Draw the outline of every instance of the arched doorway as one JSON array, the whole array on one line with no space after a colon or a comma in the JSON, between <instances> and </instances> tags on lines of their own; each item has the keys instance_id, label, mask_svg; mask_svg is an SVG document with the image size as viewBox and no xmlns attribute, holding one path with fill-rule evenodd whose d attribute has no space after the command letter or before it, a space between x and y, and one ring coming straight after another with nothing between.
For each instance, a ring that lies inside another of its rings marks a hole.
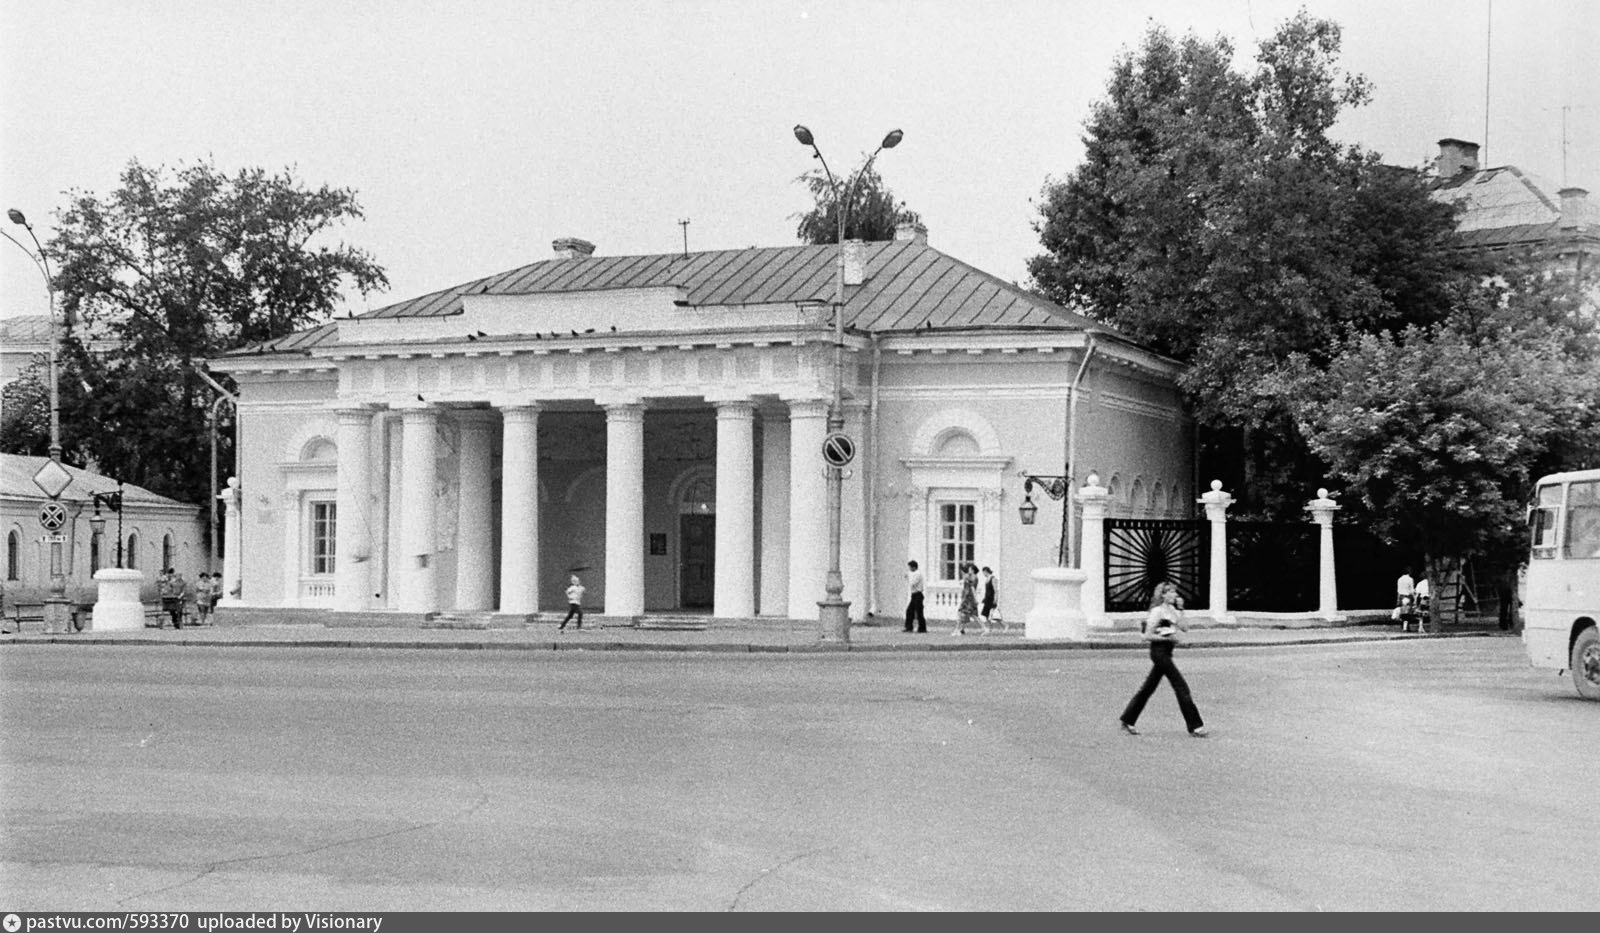
<instances>
[{"instance_id":1,"label":"arched doorway","mask_svg":"<svg viewBox=\"0 0 1600 933\"><path fill-rule=\"evenodd\" d=\"M682 484L678 504L679 526L679 607L685 609L711 609L714 597L714 582L716 522L715 507L715 478L711 470L697 471Z\"/></svg>"}]
</instances>

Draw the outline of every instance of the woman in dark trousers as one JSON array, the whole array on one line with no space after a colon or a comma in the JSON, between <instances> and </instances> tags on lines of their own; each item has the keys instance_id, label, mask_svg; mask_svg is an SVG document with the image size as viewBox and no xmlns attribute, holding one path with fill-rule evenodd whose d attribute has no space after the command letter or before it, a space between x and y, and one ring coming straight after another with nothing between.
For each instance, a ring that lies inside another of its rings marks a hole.
<instances>
[{"instance_id":1,"label":"woman in dark trousers","mask_svg":"<svg viewBox=\"0 0 1600 933\"><path fill-rule=\"evenodd\" d=\"M1174 583L1164 582L1156 587L1149 616L1142 626L1143 637L1150 643L1151 671L1120 717L1121 728L1127 735L1139 735L1135 725L1144 707L1164 676L1171 683L1190 735L1201 739L1209 734L1193 701L1188 685L1173 661L1173 653L1180 632L1187 632L1182 610L1182 602Z\"/></svg>"}]
</instances>

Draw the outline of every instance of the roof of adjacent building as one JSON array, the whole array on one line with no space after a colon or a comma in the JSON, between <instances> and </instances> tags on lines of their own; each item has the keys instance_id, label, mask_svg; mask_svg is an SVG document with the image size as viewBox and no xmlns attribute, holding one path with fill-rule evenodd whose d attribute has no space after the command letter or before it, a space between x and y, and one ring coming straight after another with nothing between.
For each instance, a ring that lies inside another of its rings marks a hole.
<instances>
[{"instance_id":1,"label":"roof of adjacent building","mask_svg":"<svg viewBox=\"0 0 1600 933\"><path fill-rule=\"evenodd\" d=\"M50 338L50 318L46 315L22 315L8 318L0 318L0 344L13 348L21 344L47 344Z\"/></svg>"},{"instance_id":2,"label":"roof of adjacent building","mask_svg":"<svg viewBox=\"0 0 1600 933\"><path fill-rule=\"evenodd\" d=\"M49 457L12 454L0 454L0 496L9 498L44 499L43 493L33 481L33 477L48 461ZM90 502L94 493L114 493L120 488L116 479L62 463L72 478L72 482L60 496L61 500L75 502ZM121 488L124 502L130 504L184 507L189 504L160 495L136 485L124 484Z\"/></svg>"},{"instance_id":3,"label":"roof of adjacent building","mask_svg":"<svg viewBox=\"0 0 1600 933\"><path fill-rule=\"evenodd\" d=\"M689 306L728 306L828 302L834 295L838 246L830 244L631 256L598 256L548 259L358 314L360 318L438 317L461 313L466 295L530 295L671 286L683 289ZM864 283L846 288L845 325L854 331L882 333L993 328L1034 328L1115 333L1112 329L938 251L919 239L861 243ZM265 348L274 351L305 351L335 339L337 324L329 323L270 342Z\"/></svg>"},{"instance_id":4,"label":"roof of adjacent building","mask_svg":"<svg viewBox=\"0 0 1600 933\"><path fill-rule=\"evenodd\" d=\"M1459 205L1457 230L1465 246L1476 249L1490 249L1558 243L1578 239L1600 240L1600 206L1584 197L1563 201L1560 190L1539 177L1509 165L1489 168L1463 170L1449 177L1433 179L1431 186L1435 198Z\"/></svg>"}]
</instances>

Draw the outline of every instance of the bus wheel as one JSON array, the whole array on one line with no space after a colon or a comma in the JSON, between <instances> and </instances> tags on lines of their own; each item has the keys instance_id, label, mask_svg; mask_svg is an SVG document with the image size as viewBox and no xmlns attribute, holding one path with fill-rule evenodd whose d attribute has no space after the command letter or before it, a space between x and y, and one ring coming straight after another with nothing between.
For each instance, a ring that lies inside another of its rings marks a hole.
<instances>
[{"instance_id":1,"label":"bus wheel","mask_svg":"<svg viewBox=\"0 0 1600 933\"><path fill-rule=\"evenodd\" d=\"M1583 697L1593 700L1600 700L1600 633L1593 625L1579 633L1573 644L1570 659L1570 670L1576 690Z\"/></svg>"}]
</instances>

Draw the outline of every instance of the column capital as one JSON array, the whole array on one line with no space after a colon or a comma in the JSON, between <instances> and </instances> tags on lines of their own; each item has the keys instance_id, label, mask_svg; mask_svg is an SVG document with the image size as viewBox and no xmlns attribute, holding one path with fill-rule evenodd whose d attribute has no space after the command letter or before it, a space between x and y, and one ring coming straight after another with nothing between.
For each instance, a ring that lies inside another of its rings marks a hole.
<instances>
[{"instance_id":1,"label":"column capital","mask_svg":"<svg viewBox=\"0 0 1600 933\"><path fill-rule=\"evenodd\" d=\"M1226 521L1226 510L1235 500L1231 495L1222 490L1222 484L1220 480L1212 480L1211 485L1211 490L1200 497L1197 502L1204 505L1207 519L1216 522Z\"/></svg>"},{"instance_id":2,"label":"column capital","mask_svg":"<svg viewBox=\"0 0 1600 933\"><path fill-rule=\"evenodd\" d=\"M718 420L753 420L756 406L753 399L743 398L737 399L713 400Z\"/></svg>"},{"instance_id":3,"label":"column capital","mask_svg":"<svg viewBox=\"0 0 1600 933\"><path fill-rule=\"evenodd\" d=\"M603 405L607 422L642 422L646 406L639 402L617 402Z\"/></svg>"},{"instance_id":4,"label":"column capital","mask_svg":"<svg viewBox=\"0 0 1600 933\"><path fill-rule=\"evenodd\" d=\"M541 410L544 406L541 400L514 395L500 394L494 394L487 397L492 410L507 411L521 409L528 409Z\"/></svg>"},{"instance_id":5,"label":"column capital","mask_svg":"<svg viewBox=\"0 0 1600 933\"><path fill-rule=\"evenodd\" d=\"M1333 513L1342 509L1340 505L1329 497L1328 490L1320 487L1317 491L1317 498L1311 501L1303 509L1310 512L1313 521L1321 525L1331 525L1333 521Z\"/></svg>"},{"instance_id":6,"label":"column capital","mask_svg":"<svg viewBox=\"0 0 1600 933\"><path fill-rule=\"evenodd\" d=\"M327 405L326 409L333 412L340 421L351 420L358 418L369 418L375 414L380 407L376 404L341 400Z\"/></svg>"},{"instance_id":7,"label":"column capital","mask_svg":"<svg viewBox=\"0 0 1600 933\"><path fill-rule=\"evenodd\" d=\"M399 409L405 423L420 422L437 422L442 409L427 402L419 405Z\"/></svg>"},{"instance_id":8,"label":"column capital","mask_svg":"<svg viewBox=\"0 0 1600 933\"><path fill-rule=\"evenodd\" d=\"M608 410L619 407L637 407L642 410L645 406L644 398L636 393L616 391L597 394L594 398L595 403Z\"/></svg>"},{"instance_id":9,"label":"column capital","mask_svg":"<svg viewBox=\"0 0 1600 933\"><path fill-rule=\"evenodd\" d=\"M826 418L830 405L829 400L817 398L784 399L790 408L790 419Z\"/></svg>"},{"instance_id":10,"label":"column capital","mask_svg":"<svg viewBox=\"0 0 1600 933\"><path fill-rule=\"evenodd\" d=\"M503 424L522 423L537 423L539 414L544 410L544 406L536 402L516 403L495 406L502 418Z\"/></svg>"}]
</instances>

